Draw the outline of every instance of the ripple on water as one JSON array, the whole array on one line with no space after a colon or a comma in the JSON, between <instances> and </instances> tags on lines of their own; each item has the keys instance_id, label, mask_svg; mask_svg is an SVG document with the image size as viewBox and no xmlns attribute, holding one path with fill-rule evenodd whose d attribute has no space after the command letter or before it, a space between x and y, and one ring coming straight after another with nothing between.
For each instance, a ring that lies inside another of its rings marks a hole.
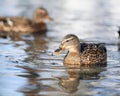
<instances>
[{"instance_id":1,"label":"ripple on water","mask_svg":"<svg viewBox=\"0 0 120 96\"><path fill-rule=\"evenodd\" d=\"M0 16L8 16L18 15L27 16L32 18L32 13L34 9L41 6L45 8L49 11L50 16L54 18L54 22L50 23L46 22L48 26L48 32L44 35L35 37L33 36L23 36L21 39L16 37L12 38L5 38L7 39L0 38L0 81L0 95L3 96L119 96L120 92L120 71L119 73L120 67L120 53L118 41L118 38L115 33L118 30L116 26L120 26L120 10L119 12L120 6L120 0L91 0L93 1L85 0L42 0L38 1L32 0L25 0L25 2L18 0L14 0L11 2L8 0L3 0L3 2L0 2L1 7ZM72 33L78 35L82 42L101 42L106 43L107 48L108 58L107 66L103 67L83 68L72 69L66 68L63 63L63 59L66 53L65 51L58 56L51 56L52 52L58 47L62 38L68 33Z\"/></svg>"}]
</instances>

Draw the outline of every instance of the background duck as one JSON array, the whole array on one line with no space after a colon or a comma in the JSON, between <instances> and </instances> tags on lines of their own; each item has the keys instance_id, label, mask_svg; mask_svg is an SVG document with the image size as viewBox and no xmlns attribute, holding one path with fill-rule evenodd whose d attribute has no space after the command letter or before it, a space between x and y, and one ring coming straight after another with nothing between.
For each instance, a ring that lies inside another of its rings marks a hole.
<instances>
[{"instance_id":1,"label":"background duck","mask_svg":"<svg viewBox=\"0 0 120 96\"><path fill-rule=\"evenodd\" d=\"M25 17L0 17L0 31L11 32L11 31L13 32L26 33L41 32L45 32L47 30L46 23L45 25L44 20L54 20L50 17L49 16L47 10L46 10L43 8L37 8L34 12L33 16L33 20L32 21L29 19Z\"/></svg>"},{"instance_id":2,"label":"background duck","mask_svg":"<svg viewBox=\"0 0 120 96\"><path fill-rule=\"evenodd\" d=\"M107 51L105 46L103 45L105 44L99 43L101 44L87 43L80 43L80 41L77 36L76 36L72 34L69 34L65 36L61 43L59 47L60 48L56 50L53 54L54 55L56 55L60 53L64 50L68 50L68 52L64 59L64 64L106 64L107 60Z\"/></svg>"}]
</instances>

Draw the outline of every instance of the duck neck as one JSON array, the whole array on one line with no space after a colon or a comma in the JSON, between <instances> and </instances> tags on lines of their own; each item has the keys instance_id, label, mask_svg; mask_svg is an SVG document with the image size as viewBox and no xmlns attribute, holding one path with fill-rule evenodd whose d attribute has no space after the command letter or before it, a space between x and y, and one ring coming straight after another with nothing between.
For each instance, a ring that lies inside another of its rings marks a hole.
<instances>
[{"instance_id":1,"label":"duck neck","mask_svg":"<svg viewBox=\"0 0 120 96\"><path fill-rule=\"evenodd\" d=\"M33 16L33 22L37 24L38 23L43 23L44 22L43 18L40 17L35 14Z\"/></svg>"},{"instance_id":2,"label":"duck neck","mask_svg":"<svg viewBox=\"0 0 120 96\"><path fill-rule=\"evenodd\" d=\"M69 52L72 53L80 53L80 46L79 46L69 49Z\"/></svg>"},{"instance_id":3,"label":"duck neck","mask_svg":"<svg viewBox=\"0 0 120 96\"><path fill-rule=\"evenodd\" d=\"M80 52L78 48L71 48L68 52L66 56L65 55L64 64L80 64L81 59L79 58L81 57Z\"/></svg>"},{"instance_id":4,"label":"duck neck","mask_svg":"<svg viewBox=\"0 0 120 96\"><path fill-rule=\"evenodd\" d=\"M34 20L35 25L36 24L40 24L44 22L43 20L35 19Z\"/></svg>"}]
</instances>

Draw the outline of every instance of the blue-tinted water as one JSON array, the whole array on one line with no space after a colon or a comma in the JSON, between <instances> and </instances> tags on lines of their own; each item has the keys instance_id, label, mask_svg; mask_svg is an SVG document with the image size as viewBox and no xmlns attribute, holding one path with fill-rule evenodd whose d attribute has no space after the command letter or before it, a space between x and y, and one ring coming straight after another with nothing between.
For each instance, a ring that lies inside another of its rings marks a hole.
<instances>
[{"instance_id":1,"label":"blue-tinted water","mask_svg":"<svg viewBox=\"0 0 120 96\"><path fill-rule=\"evenodd\" d=\"M0 70L0 96L119 96L120 92L120 45L118 45L119 40L116 33L120 24L120 0L36 0L38 1L32 0L1 0L0 5L0 16L25 16L32 19L32 14L34 10L38 7L43 7L48 11L50 16L54 18L54 22L46 22L49 30L45 35L32 36L23 36L22 39L16 37L12 38L0 38L0 65L1 63ZM65 55L65 53L63 53L58 56L51 56L52 52L59 46L60 42L65 35L71 33L76 34L82 41L97 42L101 42L106 43L107 48L108 58L107 66L103 67L84 68L78 69L67 69L62 62Z\"/></svg>"}]
</instances>

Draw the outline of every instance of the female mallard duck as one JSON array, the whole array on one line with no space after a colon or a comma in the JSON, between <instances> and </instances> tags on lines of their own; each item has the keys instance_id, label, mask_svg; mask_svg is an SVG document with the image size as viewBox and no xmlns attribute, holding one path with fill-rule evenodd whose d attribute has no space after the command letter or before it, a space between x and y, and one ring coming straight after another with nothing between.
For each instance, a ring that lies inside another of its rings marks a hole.
<instances>
[{"instance_id":1,"label":"female mallard duck","mask_svg":"<svg viewBox=\"0 0 120 96\"><path fill-rule=\"evenodd\" d=\"M61 43L59 47L60 48L56 50L53 54L53 55L57 55L58 54L62 51L64 50L68 50L68 52L64 59L64 63L67 64L106 64L107 60L107 51L105 46L104 45L104 44L99 43L101 44L88 43L90 44L84 43L80 43L80 41L77 36L76 36L72 34L69 34L65 36Z\"/></svg>"},{"instance_id":2,"label":"female mallard duck","mask_svg":"<svg viewBox=\"0 0 120 96\"><path fill-rule=\"evenodd\" d=\"M9 31L24 33L28 33L39 32L43 32L47 30L46 25L44 22L44 20L53 20L50 16L49 18L48 12L43 8L37 8L34 13L33 16L33 21L30 20L24 17L0 17L0 31L11 32Z\"/></svg>"}]
</instances>

